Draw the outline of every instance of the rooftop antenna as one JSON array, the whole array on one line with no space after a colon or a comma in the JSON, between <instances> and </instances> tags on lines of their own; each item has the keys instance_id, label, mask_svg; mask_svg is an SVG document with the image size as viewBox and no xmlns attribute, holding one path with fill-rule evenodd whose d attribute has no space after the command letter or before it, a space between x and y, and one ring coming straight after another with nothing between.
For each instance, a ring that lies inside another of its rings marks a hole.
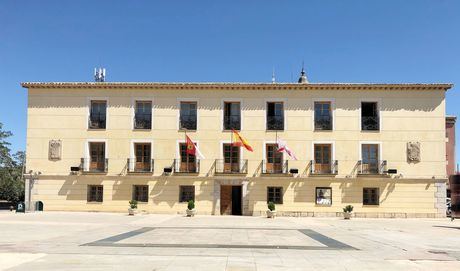
<instances>
[{"instance_id":1,"label":"rooftop antenna","mask_svg":"<svg viewBox=\"0 0 460 271\"><path fill-rule=\"evenodd\" d=\"M275 84L276 83L275 76L275 69L273 66L272 75L272 83Z\"/></svg>"},{"instance_id":2,"label":"rooftop antenna","mask_svg":"<svg viewBox=\"0 0 460 271\"><path fill-rule=\"evenodd\" d=\"M105 82L106 73L106 69L104 68L94 68L94 76L95 82Z\"/></svg>"}]
</instances>

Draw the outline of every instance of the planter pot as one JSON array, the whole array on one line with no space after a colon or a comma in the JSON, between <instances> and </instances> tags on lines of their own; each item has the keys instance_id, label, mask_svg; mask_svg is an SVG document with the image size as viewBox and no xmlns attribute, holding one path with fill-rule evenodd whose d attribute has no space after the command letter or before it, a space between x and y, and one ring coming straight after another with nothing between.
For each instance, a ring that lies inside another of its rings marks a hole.
<instances>
[{"instance_id":1,"label":"planter pot","mask_svg":"<svg viewBox=\"0 0 460 271\"><path fill-rule=\"evenodd\" d=\"M272 211L271 210L267 210L266 212L267 214L267 218L275 218L276 216L276 210Z\"/></svg>"},{"instance_id":2,"label":"planter pot","mask_svg":"<svg viewBox=\"0 0 460 271\"><path fill-rule=\"evenodd\" d=\"M129 215L131 216L135 215L136 211L136 209L129 208L128 211Z\"/></svg>"},{"instance_id":3,"label":"planter pot","mask_svg":"<svg viewBox=\"0 0 460 271\"><path fill-rule=\"evenodd\" d=\"M351 218L351 213L349 212L344 212L343 215L344 215L344 219L348 219L347 220Z\"/></svg>"},{"instance_id":4,"label":"planter pot","mask_svg":"<svg viewBox=\"0 0 460 271\"><path fill-rule=\"evenodd\" d=\"M187 209L186 208L186 213L187 217L193 217L196 213L196 209L191 209L193 210Z\"/></svg>"}]
</instances>

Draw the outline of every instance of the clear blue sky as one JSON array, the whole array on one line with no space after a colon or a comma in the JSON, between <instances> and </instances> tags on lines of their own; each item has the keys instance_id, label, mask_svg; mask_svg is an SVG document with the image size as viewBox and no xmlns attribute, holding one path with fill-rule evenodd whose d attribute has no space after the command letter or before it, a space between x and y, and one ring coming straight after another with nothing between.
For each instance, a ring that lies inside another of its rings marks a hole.
<instances>
[{"instance_id":1,"label":"clear blue sky","mask_svg":"<svg viewBox=\"0 0 460 271\"><path fill-rule=\"evenodd\" d=\"M203 1L178 0L174 1L58 1L25 1L1 0L0 7L0 121L15 134L11 140L13 150L24 150L26 134L26 91L18 85L23 81L92 81L93 68L97 66L107 67L107 81L270 81L273 66L276 70L277 81L296 80L303 59L310 82L450 82L460 86L460 0L416 0L354 1L350 0L286 1L275 0ZM447 94L447 114L460 114L460 93L455 89Z\"/></svg>"}]
</instances>

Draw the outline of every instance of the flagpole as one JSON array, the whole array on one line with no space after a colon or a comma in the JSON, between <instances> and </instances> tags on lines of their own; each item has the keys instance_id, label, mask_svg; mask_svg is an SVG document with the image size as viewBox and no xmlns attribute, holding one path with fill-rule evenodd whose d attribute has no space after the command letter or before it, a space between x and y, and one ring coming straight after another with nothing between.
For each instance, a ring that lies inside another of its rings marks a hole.
<instances>
[{"instance_id":1,"label":"flagpole","mask_svg":"<svg viewBox=\"0 0 460 271\"><path fill-rule=\"evenodd\" d=\"M187 132L187 128L185 128L184 131L185 137L186 153L186 166L187 164L186 169L188 173L189 170L189 156L190 154L188 152L188 147ZM182 163L182 161L179 162ZM193 142L192 143L193 145Z\"/></svg>"}]
</instances>

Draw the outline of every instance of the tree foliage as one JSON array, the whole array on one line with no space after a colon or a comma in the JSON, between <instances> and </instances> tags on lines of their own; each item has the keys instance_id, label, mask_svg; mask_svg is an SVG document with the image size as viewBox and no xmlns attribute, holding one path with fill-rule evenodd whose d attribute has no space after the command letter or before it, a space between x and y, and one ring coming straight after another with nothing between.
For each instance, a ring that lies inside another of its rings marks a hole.
<instances>
[{"instance_id":1,"label":"tree foliage","mask_svg":"<svg viewBox=\"0 0 460 271\"><path fill-rule=\"evenodd\" d=\"M0 200L6 200L14 203L24 200L24 182L22 176L23 169L25 161L25 152L18 152L12 155L9 147L10 143L6 140L13 134L9 131L4 131L2 122L0 124Z\"/></svg>"}]
</instances>

